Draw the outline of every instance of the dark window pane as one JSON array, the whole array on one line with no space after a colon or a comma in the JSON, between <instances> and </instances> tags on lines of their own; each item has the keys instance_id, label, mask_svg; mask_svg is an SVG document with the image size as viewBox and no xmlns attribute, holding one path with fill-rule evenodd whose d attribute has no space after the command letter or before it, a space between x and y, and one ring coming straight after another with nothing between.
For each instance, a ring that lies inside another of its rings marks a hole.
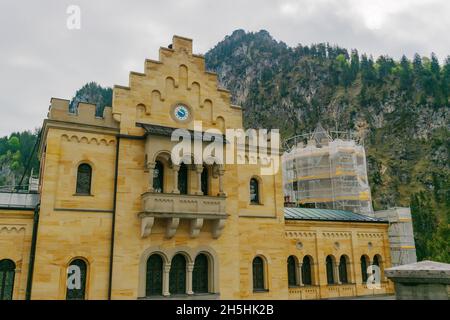
<instances>
[{"instance_id":1,"label":"dark window pane","mask_svg":"<svg viewBox=\"0 0 450 320\"><path fill-rule=\"evenodd\" d=\"M12 300L13 296L14 281L15 273L15 263L11 260L5 259L0 261L0 300Z\"/></svg>"},{"instance_id":2,"label":"dark window pane","mask_svg":"<svg viewBox=\"0 0 450 320\"><path fill-rule=\"evenodd\" d=\"M296 264L295 260L293 256L290 256L288 259L288 285L290 286L294 286L298 285L296 271Z\"/></svg>"},{"instance_id":3,"label":"dark window pane","mask_svg":"<svg viewBox=\"0 0 450 320\"><path fill-rule=\"evenodd\" d=\"M156 161L155 167L154 170L153 184L154 192L163 193L164 191L163 187L164 177L164 168L163 164L159 161Z\"/></svg>"},{"instance_id":4,"label":"dark window pane","mask_svg":"<svg viewBox=\"0 0 450 320\"><path fill-rule=\"evenodd\" d=\"M178 174L178 188L181 194L187 194L188 192L188 169L187 167L183 162L180 166L180 168Z\"/></svg>"},{"instance_id":5,"label":"dark window pane","mask_svg":"<svg viewBox=\"0 0 450 320\"><path fill-rule=\"evenodd\" d=\"M329 256L327 256L326 261L326 265L327 279L327 283L329 284L333 284L334 282L333 266L333 262L331 257Z\"/></svg>"},{"instance_id":6,"label":"dark window pane","mask_svg":"<svg viewBox=\"0 0 450 320\"><path fill-rule=\"evenodd\" d=\"M262 258L259 257L255 257L253 261L253 286L254 290L263 290L265 289L264 282L264 264Z\"/></svg>"},{"instance_id":7,"label":"dark window pane","mask_svg":"<svg viewBox=\"0 0 450 320\"><path fill-rule=\"evenodd\" d=\"M186 261L183 255L178 254L173 257L171 264L171 267L169 277L169 290L171 294L186 294Z\"/></svg>"},{"instance_id":8,"label":"dark window pane","mask_svg":"<svg viewBox=\"0 0 450 320\"><path fill-rule=\"evenodd\" d=\"M312 276L311 263L311 259L307 256L305 256L303 260L302 267L302 276L303 284L308 285L312 285Z\"/></svg>"},{"instance_id":9,"label":"dark window pane","mask_svg":"<svg viewBox=\"0 0 450 320\"><path fill-rule=\"evenodd\" d=\"M250 181L250 202L255 204L259 203L259 188L258 181L254 178L253 177Z\"/></svg>"},{"instance_id":10,"label":"dark window pane","mask_svg":"<svg viewBox=\"0 0 450 320\"><path fill-rule=\"evenodd\" d=\"M346 260L344 256L341 256L341 258L339 261L339 279L341 282L342 283L348 283L347 268L347 258Z\"/></svg>"},{"instance_id":11,"label":"dark window pane","mask_svg":"<svg viewBox=\"0 0 450 320\"><path fill-rule=\"evenodd\" d=\"M90 194L91 190L91 182L92 170L90 165L86 164L82 164L78 167L77 178L76 193L79 194Z\"/></svg>"},{"instance_id":12,"label":"dark window pane","mask_svg":"<svg viewBox=\"0 0 450 320\"><path fill-rule=\"evenodd\" d=\"M339 274L340 282L344 284L348 283L347 268L347 261L345 257L343 256L341 256L339 266Z\"/></svg>"},{"instance_id":13,"label":"dark window pane","mask_svg":"<svg viewBox=\"0 0 450 320\"><path fill-rule=\"evenodd\" d=\"M379 267L380 266L379 259L378 255L375 255L373 259L373 265L375 265Z\"/></svg>"},{"instance_id":14,"label":"dark window pane","mask_svg":"<svg viewBox=\"0 0 450 320\"><path fill-rule=\"evenodd\" d=\"M205 254L201 254L196 257L194 265L193 274L193 289L194 293L207 293L208 291L208 259Z\"/></svg>"},{"instance_id":15,"label":"dark window pane","mask_svg":"<svg viewBox=\"0 0 450 320\"><path fill-rule=\"evenodd\" d=\"M86 263L82 260L80 259L76 259L71 262L69 266L76 266L79 268L80 274L79 272L80 278L80 287L78 288L67 288L66 299L69 300L84 300L85 298L86 282L87 271L87 267ZM74 274L78 274L73 272L67 275L69 277ZM72 284L75 282L71 281L69 282ZM66 284L69 285L68 281Z\"/></svg>"},{"instance_id":16,"label":"dark window pane","mask_svg":"<svg viewBox=\"0 0 450 320\"><path fill-rule=\"evenodd\" d=\"M146 284L146 296L158 295L162 295L162 288L163 266L163 260L159 255L155 254L151 255L147 261Z\"/></svg>"},{"instance_id":17,"label":"dark window pane","mask_svg":"<svg viewBox=\"0 0 450 320\"><path fill-rule=\"evenodd\" d=\"M208 175L208 171L207 167L204 167L201 176L201 191L202 191L204 195L208 195L209 179Z\"/></svg>"},{"instance_id":18,"label":"dark window pane","mask_svg":"<svg viewBox=\"0 0 450 320\"><path fill-rule=\"evenodd\" d=\"M367 260L366 256L361 256L361 269L362 279L363 283L366 283L368 278L367 271Z\"/></svg>"}]
</instances>

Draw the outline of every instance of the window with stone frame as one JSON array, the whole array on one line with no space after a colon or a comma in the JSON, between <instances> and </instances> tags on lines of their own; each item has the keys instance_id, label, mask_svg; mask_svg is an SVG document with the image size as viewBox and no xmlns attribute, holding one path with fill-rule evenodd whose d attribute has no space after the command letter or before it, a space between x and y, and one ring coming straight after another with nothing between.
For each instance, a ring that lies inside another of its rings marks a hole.
<instances>
[{"instance_id":1,"label":"window with stone frame","mask_svg":"<svg viewBox=\"0 0 450 320\"><path fill-rule=\"evenodd\" d=\"M326 261L326 268L327 280L327 284L335 284L334 273L333 267L334 268L333 260L331 256L327 256Z\"/></svg>"},{"instance_id":2,"label":"window with stone frame","mask_svg":"<svg viewBox=\"0 0 450 320\"><path fill-rule=\"evenodd\" d=\"M363 255L362 255L360 260L361 268L362 282L365 283L367 282L368 278L367 270L368 266L368 260L367 256Z\"/></svg>"},{"instance_id":3,"label":"window with stone frame","mask_svg":"<svg viewBox=\"0 0 450 320\"><path fill-rule=\"evenodd\" d=\"M186 261L185 257L181 254L177 254L172 258L171 267L169 274L169 290L170 294L186 294Z\"/></svg>"},{"instance_id":4,"label":"window with stone frame","mask_svg":"<svg viewBox=\"0 0 450 320\"><path fill-rule=\"evenodd\" d=\"M88 164L84 163L79 165L77 172L76 194L81 195L90 195L91 193L91 188L92 170L91 166Z\"/></svg>"},{"instance_id":5,"label":"window with stone frame","mask_svg":"<svg viewBox=\"0 0 450 320\"><path fill-rule=\"evenodd\" d=\"M208 169L205 165L201 174L201 190L203 193L203 195L208 195L209 193L209 176Z\"/></svg>"},{"instance_id":6,"label":"window with stone frame","mask_svg":"<svg viewBox=\"0 0 450 320\"><path fill-rule=\"evenodd\" d=\"M188 168L186 164L182 163L181 164L178 173L178 187L180 194L188 194Z\"/></svg>"},{"instance_id":7,"label":"window with stone frame","mask_svg":"<svg viewBox=\"0 0 450 320\"><path fill-rule=\"evenodd\" d=\"M161 161L156 161L155 163L155 167L153 173L153 186L154 192L161 193L165 192L164 191L164 166Z\"/></svg>"},{"instance_id":8,"label":"window with stone frame","mask_svg":"<svg viewBox=\"0 0 450 320\"><path fill-rule=\"evenodd\" d=\"M162 296L163 276L163 261L160 255L154 254L149 257L147 261L146 276L146 296Z\"/></svg>"},{"instance_id":9,"label":"window with stone frame","mask_svg":"<svg viewBox=\"0 0 450 320\"><path fill-rule=\"evenodd\" d=\"M264 262L262 258L260 257L255 257L252 264L253 270L253 290L256 291L265 291L264 276L265 278L264 271Z\"/></svg>"},{"instance_id":10,"label":"window with stone frame","mask_svg":"<svg viewBox=\"0 0 450 320\"><path fill-rule=\"evenodd\" d=\"M312 272L311 259L309 256L305 256L303 259L302 266L302 281L304 285L312 285Z\"/></svg>"},{"instance_id":11,"label":"window with stone frame","mask_svg":"<svg viewBox=\"0 0 450 320\"><path fill-rule=\"evenodd\" d=\"M192 279L193 283L192 285L194 293L208 293L209 289L209 285L208 280L209 276L208 267L208 257L204 254L199 254L196 258L194 264L193 275Z\"/></svg>"},{"instance_id":12,"label":"window with stone frame","mask_svg":"<svg viewBox=\"0 0 450 320\"><path fill-rule=\"evenodd\" d=\"M16 265L12 260L6 259L2 259L4 260L0 260L0 300L12 300L13 296L14 281Z\"/></svg>"},{"instance_id":13,"label":"window with stone frame","mask_svg":"<svg viewBox=\"0 0 450 320\"><path fill-rule=\"evenodd\" d=\"M293 256L289 256L287 261L288 277L288 285L291 286L296 286L298 285L297 276L297 265L294 257Z\"/></svg>"},{"instance_id":14,"label":"window with stone frame","mask_svg":"<svg viewBox=\"0 0 450 320\"><path fill-rule=\"evenodd\" d=\"M339 278L341 283L344 284L348 283L348 279L347 264L347 260L345 256L341 256L340 258L339 267Z\"/></svg>"},{"instance_id":15,"label":"window with stone frame","mask_svg":"<svg viewBox=\"0 0 450 320\"><path fill-rule=\"evenodd\" d=\"M86 291L87 269L87 265L85 261L81 259L74 259L68 266L74 266L78 268L79 272L75 271L75 273L67 273L68 279L67 283L66 300L84 300L85 298ZM73 274L76 276L80 275L80 278L72 282L70 278ZM69 285L79 285L79 287L73 287Z\"/></svg>"},{"instance_id":16,"label":"window with stone frame","mask_svg":"<svg viewBox=\"0 0 450 320\"><path fill-rule=\"evenodd\" d=\"M250 181L250 203L254 204L258 204L260 203L259 184L258 180L256 178L252 178Z\"/></svg>"}]
</instances>

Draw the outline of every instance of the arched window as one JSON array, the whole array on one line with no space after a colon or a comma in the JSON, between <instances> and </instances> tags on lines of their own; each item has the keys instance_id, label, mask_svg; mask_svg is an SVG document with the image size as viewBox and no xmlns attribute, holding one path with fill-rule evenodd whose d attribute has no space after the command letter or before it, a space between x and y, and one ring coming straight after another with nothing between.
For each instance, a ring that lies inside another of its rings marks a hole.
<instances>
[{"instance_id":1,"label":"arched window","mask_svg":"<svg viewBox=\"0 0 450 320\"><path fill-rule=\"evenodd\" d=\"M208 169L205 165L201 174L201 190L203 193L203 195L208 195L209 184Z\"/></svg>"},{"instance_id":2,"label":"arched window","mask_svg":"<svg viewBox=\"0 0 450 320\"><path fill-rule=\"evenodd\" d=\"M311 259L309 256L305 256L303 259L302 266L302 280L304 285L312 285L312 274Z\"/></svg>"},{"instance_id":3,"label":"arched window","mask_svg":"<svg viewBox=\"0 0 450 320\"><path fill-rule=\"evenodd\" d=\"M153 186L154 192L161 193L165 192L164 191L164 186L163 188L164 180L164 166L161 161L156 161L155 164L153 180Z\"/></svg>"},{"instance_id":4,"label":"arched window","mask_svg":"<svg viewBox=\"0 0 450 320\"><path fill-rule=\"evenodd\" d=\"M13 296L13 292L15 272L15 268L16 268L15 264L12 260L6 259L2 259L4 260L0 260L0 300L12 300Z\"/></svg>"},{"instance_id":5,"label":"arched window","mask_svg":"<svg viewBox=\"0 0 450 320\"><path fill-rule=\"evenodd\" d=\"M149 257L147 261L146 280L146 296L162 295L163 264L163 260L160 255L154 254Z\"/></svg>"},{"instance_id":6,"label":"arched window","mask_svg":"<svg viewBox=\"0 0 450 320\"><path fill-rule=\"evenodd\" d=\"M178 188L180 192L180 194L187 194L188 192L188 169L186 165L187 164L181 163L178 173Z\"/></svg>"},{"instance_id":7,"label":"arched window","mask_svg":"<svg viewBox=\"0 0 450 320\"><path fill-rule=\"evenodd\" d=\"M380 267L380 263L379 259L380 260L378 255L375 255L373 259L373 265L375 265L379 267Z\"/></svg>"},{"instance_id":8,"label":"arched window","mask_svg":"<svg viewBox=\"0 0 450 320\"><path fill-rule=\"evenodd\" d=\"M196 293L207 293L208 291L208 259L206 255L204 254L199 254L196 258L194 263L193 276L193 292Z\"/></svg>"},{"instance_id":9,"label":"arched window","mask_svg":"<svg viewBox=\"0 0 450 320\"><path fill-rule=\"evenodd\" d=\"M383 272L384 272L382 263L382 259L380 255L376 254L373 259L373 263L371 264L378 266L380 270L379 270L380 272L380 276L382 280L383 277ZM374 270L373 272L375 272Z\"/></svg>"},{"instance_id":10,"label":"arched window","mask_svg":"<svg viewBox=\"0 0 450 320\"><path fill-rule=\"evenodd\" d=\"M87 271L87 267L86 262L81 259L74 259L70 264L67 273L68 278L66 283L67 285L66 300L84 300L85 298L86 283Z\"/></svg>"},{"instance_id":11,"label":"arched window","mask_svg":"<svg viewBox=\"0 0 450 320\"><path fill-rule=\"evenodd\" d=\"M92 169L90 165L88 164L82 164L78 166L77 175L76 194L87 195L91 194L91 187Z\"/></svg>"},{"instance_id":12,"label":"arched window","mask_svg":"<svg viewBox=\"0 0 450 320\"><path fill-rule=\"evenodd\" d=\"M250 181L250 202L253 204L259 204L260 202L259 188L259 184L256 178L252 178Z\"/></svg>"},{"instance_id":13,"label":"arched window","mask_svg":"<svg viewBox=\"0 0 450 320\"><path fill-rule=\"evenodd\" d=\"M297 266L296 261L294 256L289 256L287 261L288 279L288 285L291 286L296 286L298 285L297 276Z\"/></svg>"},{"instance_id":14,"label":"arched window","mask_svg":"<svg viewBox=\"0 0 450 320\"><path fill-rule=\"evenodd\" d=\"M326 264L327 282L329 284L334 284L334 273L333 269L334 267L333 263L333 259L329 254L326 259Z\"/></svg>"},{"instance_id":15,"label":"arched window","mask_svg":"<svg viewBox=\"0 0 450 320\"><path fill-rule=\"evenodd\" d=\"M344 284L348 283L347 264L347 260L345 256L343 254L340 258L339 265L339 276L340 282Z\"/></svg>"},{"instance_id":16,"label":"arched window","mask_svg":"<svg viewBox=\"0 0 450 320\"><path fill-rule=\"evenodd\" d=\"M253 268L253 287L254 291L261 291L265 290L264 279L264 262L262 258L260 257L255 257L252 264Z\"/></svg>"},{"instance_id":17,"label":"arched window","mask_svg":"<svg viewBox=\"0 0 450 320\"><path fill-rule=\"evenodd\" d=\"M367 272L368 264L368 257L366 255L362 255L360 260L361 264L361 268L362 282L365 283L367 282L368 276Z\"/></svg>"},{"instance_id":18,"label":"arched window","mask_svg":"<svg viewBox=\"0 0 450 320\"><path fill-rule=\"evenodd\" d=\"M185 257L181 254L177 254L172 258L171 267L169 275L169 290L171 294L186 294L186 261Z\"/></svg>"}]
</instances>

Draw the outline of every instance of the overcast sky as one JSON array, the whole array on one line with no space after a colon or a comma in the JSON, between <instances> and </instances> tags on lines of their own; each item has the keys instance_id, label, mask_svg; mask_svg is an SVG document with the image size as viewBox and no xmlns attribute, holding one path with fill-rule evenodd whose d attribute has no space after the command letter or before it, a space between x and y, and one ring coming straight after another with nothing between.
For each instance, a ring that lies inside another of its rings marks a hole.
<instances>
[{"instance_id":1,"label":"overcast sky","mask_svg":"<svg viewBox=\"0 0 450 320\"><path fill-rule=\"evenodd\" d=\"M47 113L50 97L56 97L70 99L76 90L89 81L95 81L106 87L116 84L128 85L128 71L143 71L144 58L158 59L158 46L168 46L173 34L194 38L195 53L204 53L233 31L240 28L249 31L267 30L277 39L291 45L327 42L375 55L386 54L398 58L404 53L410 58L416 52L426 56L435 51L441 61L450 53L450 0L291 0L222 0L134 1L104 0L72 1L58 0L0 0L0 137L15 131L29 129L40 126ZM67 26L67 8L71 5L78 5L81 11L81 29L69 30Z\"/></svg>"}]
</instances>

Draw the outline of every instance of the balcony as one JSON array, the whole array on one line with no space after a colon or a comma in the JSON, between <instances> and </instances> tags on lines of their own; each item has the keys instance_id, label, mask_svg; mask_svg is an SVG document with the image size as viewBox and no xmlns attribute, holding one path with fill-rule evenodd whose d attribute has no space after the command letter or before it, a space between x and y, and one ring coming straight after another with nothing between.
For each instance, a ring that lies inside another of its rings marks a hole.
<instances>
[{"instance_id":1,"label":"balcony","mask_svg":"<svg viewBox=\"0 0 450 320\"><path fill-rule=\"evenodd\" d=\"M223 228L227 217L225 206L226 202L226 196L185 195L173 193L161 193L147 192L142 195L142 212L138 215L141 220L141 237L145 238L151 234L155 219L164 219L166 222L166 237L171 238L175 235L181 219L186 219L190 221L190 236L193 238L197 237L203 225L204 220L213 220L212 235L214 239L220 237Z\"/></svg>"}]
</instances>

